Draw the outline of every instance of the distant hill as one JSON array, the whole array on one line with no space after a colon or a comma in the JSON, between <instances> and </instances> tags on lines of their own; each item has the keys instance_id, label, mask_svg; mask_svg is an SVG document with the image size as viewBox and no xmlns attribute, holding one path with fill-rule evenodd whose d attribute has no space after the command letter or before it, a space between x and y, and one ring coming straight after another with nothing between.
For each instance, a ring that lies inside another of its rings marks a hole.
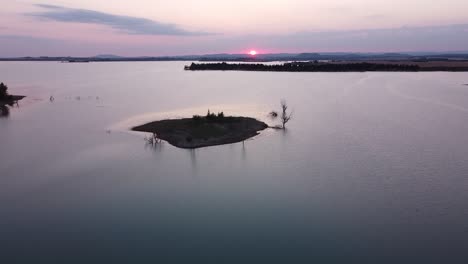
<instances>
[{"instance_id":1,"label":"distant hill","mask_svg":"<svg viewBox=\"0 0 468 264\"><path fill-rule=\"evenodd\" d=\"M92 58L105 59L119 59L124 58L124 57L111 54L100 54L102 55L97 55Z\"/></svg>"},{"instance_id":2,"label":"distant hill","mask_svg":"<svg viewBox=\"0 0 468 264\"><path fill-rule=\"evenodd\" d=\"M456 60L468 61L468 52L422 52L400 53L357 53L335 52L330 52L326 53L285 53L257 54L255 57L248 54L227 54L223 53L219 54L192 55L170 56L151 56L127 57L110 54L102 54L92 57L46 57L48 56L34 57L0 58L0 61L84 61L95 62L130 61L205 61L220 62L224 61L229 62L249 62L300 61L385 61L433 61Z\"/></svg>"}]
</instances>

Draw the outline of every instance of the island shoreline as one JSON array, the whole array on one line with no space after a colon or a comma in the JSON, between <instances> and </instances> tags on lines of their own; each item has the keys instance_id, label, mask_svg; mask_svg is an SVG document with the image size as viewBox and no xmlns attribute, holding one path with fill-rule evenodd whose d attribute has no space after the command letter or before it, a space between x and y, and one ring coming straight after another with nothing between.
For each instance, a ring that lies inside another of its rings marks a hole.
<instances>
[{"instance_id":1,"label":"island shoreline","mask_svg":"<svg viewBox=\"0 0 468 264\"><path fill-rule=\"evenodd\" d=\"M265 123L249 117L200 117L194 116L193 118L173 119L169 119L152 122L131 128L132 131L152 133L155 138L166 141L170 144L176 147L186 149L192 149L230 144L242 142L260 134L260 131L267 129L269 126Z\"/></svg>"}]
</instances>

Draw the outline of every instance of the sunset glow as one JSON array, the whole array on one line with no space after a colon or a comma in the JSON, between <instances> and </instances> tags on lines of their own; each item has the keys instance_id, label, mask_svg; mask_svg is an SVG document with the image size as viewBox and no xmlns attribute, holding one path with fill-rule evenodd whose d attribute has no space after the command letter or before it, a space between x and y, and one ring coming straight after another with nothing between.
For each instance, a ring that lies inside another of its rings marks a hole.
<instances>
[{"instance_id":1,"label":"sunset glow","mask_svg":"<svg viewBox=\"0 0 468 264\"><path fill-rule=\"evenodd\" d=\"M465 51L468 44L468 20L466 16L468 1L462 0L405 1L339 0L322 1L318 0L262 1L239 0L235 1L204 0L198 1L138 0L134 1L76 0L27 0L23 1L10 1L2 6L0 20L0 57L55 56L93 56L101 54L124 56L163 56L235 53L255 58L271 53L379 52L440 51ZM190 10L190 12L179 12L179 10Z\"/></svg>"}]
</instances>

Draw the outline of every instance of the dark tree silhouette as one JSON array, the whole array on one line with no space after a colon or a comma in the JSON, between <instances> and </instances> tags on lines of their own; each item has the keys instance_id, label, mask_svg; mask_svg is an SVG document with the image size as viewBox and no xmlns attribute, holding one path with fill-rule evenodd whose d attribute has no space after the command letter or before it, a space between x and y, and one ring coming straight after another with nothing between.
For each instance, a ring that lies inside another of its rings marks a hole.
<instances>
[{"instance_id":1,"label":"dark tree silhouette","mask_svg":"<svg viewBox=\"0 0 468 264\"><path fill-rule=\"evenodd\" d=\"M313 62L295 62L280 64L264 64L228 63L224 62L220 63L193 63L189 66L186 66L185 69L194 71L207 70L236 71L265 71L288 72L355 72L372 71L395 72L413 72L426 70L416 65L396 64L370 63L366 62L346 63L317 63Z\"/></svg>"},{"instance_id":2,"label":"dark tree silhouette","mask_svg":"<svg viewBox=\"0 0 468 264\"><path fill-rule=\"evenodd\" d=\"M9 97L8 90L7 92L8 88L3 82L1 83L0 84L0 99L5 99Z\"/></svg>"},{"instance_id":3,"label":"dark tree silhouette","mask_svg":"<svg viewBox=\"0 0 468 264\"><path fill-rule=\"evenodd\" d=\"M292 116L292 112L289 113L287 112L288 106L285 100L282 100L281 103L282 111L281 115L282 127L284 129L286 129L286 123L287 123L291 120Z\"/></svg>"}]
</instances>

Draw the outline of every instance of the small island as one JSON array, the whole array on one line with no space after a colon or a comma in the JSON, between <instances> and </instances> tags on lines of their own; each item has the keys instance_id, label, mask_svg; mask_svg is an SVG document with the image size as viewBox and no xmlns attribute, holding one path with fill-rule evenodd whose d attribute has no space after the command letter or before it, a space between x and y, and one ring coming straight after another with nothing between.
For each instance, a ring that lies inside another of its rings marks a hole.
<instances>
[{"instance_id":1,"label":"small island","mask_svg":"<svg viewBox=\"0 0 468 264\"><path fill-rule=\"evenodd\" d=\"M4 83L0 83L0 116L5 117L9 115L9 109L7 105L11 106L18 102L19 101L26 97L24 96L14 95L10 95L8 92L8 88Z\"/></svg>"},{"instance_id":2,"label":"small island","mask_svg":"<svg viewBox=\"0 0 468 264\"><path fill-rule=\"evenodd\" d=\"M162 120L149 123L132 128L133 131L146 132L153 133L157 139L164 140L177 147L181 148L190 149L241 142L257 135L264 129L268 128L268 125L253 118L247 117L224 116L223 112L216 114L208 112L207 116L200 116L196 115L191 118Z\"/></svg>"}]
</instances>

